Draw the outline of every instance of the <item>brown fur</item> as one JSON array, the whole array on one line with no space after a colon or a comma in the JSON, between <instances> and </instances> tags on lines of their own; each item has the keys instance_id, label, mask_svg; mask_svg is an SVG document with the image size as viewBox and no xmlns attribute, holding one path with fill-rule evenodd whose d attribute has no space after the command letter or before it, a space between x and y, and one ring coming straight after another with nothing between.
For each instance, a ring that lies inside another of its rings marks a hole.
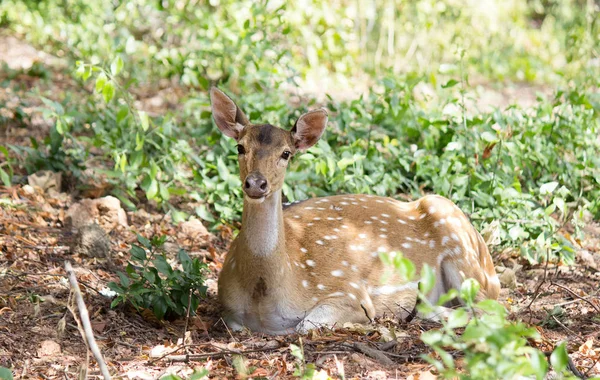
<instances>
[{"instance_id":1,"label":"brown fur","mask_svg":"<svg viewBox=\"0 0 600 380\"><path fill-rule=\"evenodd\" d=\"M378 255L400 253L414 262L418 271L425 263L433 268L438 277L436 287L429 296L433 302L448 289L458 287L465 278L473 278L481 284L478 299L498 297L499 286L491 257L482 238L462 212L448 199L438 196L427 196L414 202L405 203L389 198L366 195L342 195L310 199L282 210L281 192L288 161L281 157L284 151L294 154L299 149L306 149L317 141L327 120L325 111L315 111L301 117L291 132L268 125L236 125L235 120L240 119L239 109L213 90L210 98L218 98L217 106L230 111L212 110L221 116L217 123L224 133L237 136L238 143L244 147L245 154L239 156L240 176L243 182L249 173L260 173L268 180L268 192L262 203L245 197L241 231L232 244L219 278L219 297L225 309L225 320L234 328L248 327L253 330L274 334L305 330L316 325L330 325L348 322L364 322L386 312L406 317L413 309L416 301L416 283L408 283L382 264Z\"/></svg>"}]
</instances>

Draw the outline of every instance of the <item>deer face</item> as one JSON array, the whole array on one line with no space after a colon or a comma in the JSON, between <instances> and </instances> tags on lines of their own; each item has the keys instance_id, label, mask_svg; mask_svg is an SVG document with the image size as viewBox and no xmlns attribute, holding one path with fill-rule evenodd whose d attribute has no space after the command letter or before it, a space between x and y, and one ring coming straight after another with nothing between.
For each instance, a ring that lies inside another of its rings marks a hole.
<instances>
[{"instance_id":1,"label":"deer face","mask_svg":"<svg viewBox=\"0 0 600 380\"><path fill-rule=\"evenodd\" d=\"M282 188L287 167L291 158L296 152L306 150L317 142L323 132L327 122L327 112L322 109L309 112L300 117L290 132L268 124L251 124L245 115L230 98L215 87L211 91L211 100L213 117L220 130L226 135L233 138L237 141L237 145L240 173L246 200L255 203L259 203Z\"/></svg>"}]
</instances>

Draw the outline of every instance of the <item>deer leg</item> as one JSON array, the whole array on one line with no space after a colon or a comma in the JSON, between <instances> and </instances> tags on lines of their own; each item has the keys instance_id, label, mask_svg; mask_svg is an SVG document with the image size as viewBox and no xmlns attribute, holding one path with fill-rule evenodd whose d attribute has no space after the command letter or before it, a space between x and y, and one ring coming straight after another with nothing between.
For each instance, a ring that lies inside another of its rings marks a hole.
<instances>
[{"instance_id":1,"label":"deer leg","mask_svg":"<svg viewBox=\"0 0 600 380\"><path fill-rule=\"evenodd\" d=\"M341 323L349 322L354 323L365 323L370 321L372 317L372 305L362 305L358 302L339 298L333 298L325 300L311 309L308 313L296 327L296 331L301 334L306 334L310 330L315 328L324 327L333 328L336 324L341 326Z\"/></svg>"}]
</instances>

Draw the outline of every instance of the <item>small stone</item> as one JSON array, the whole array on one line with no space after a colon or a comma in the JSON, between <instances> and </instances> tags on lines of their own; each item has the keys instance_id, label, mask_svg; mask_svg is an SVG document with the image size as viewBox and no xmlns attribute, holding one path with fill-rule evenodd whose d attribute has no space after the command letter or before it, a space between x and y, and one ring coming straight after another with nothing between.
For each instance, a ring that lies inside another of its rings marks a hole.
<instances>
[{"instance_id":1,"label":"small stone","mask_svg":"<svg viewBox=\"0 0 600 380\"><path fill-rule=\"evenodd\" d=\"M191 220L183 222L179 225L181 230L182 234L191 238L196 238L205 237L209 236L209 233L205 226L202 224L200 220L196 219L191 219Z\"/></svg>"},{"instance_id":2,"label":"small stone","mask_svg":"<svg viewBox=\"0 0 600 380\"><path fill-rule=\"evenodd\" d=\"M73 254L91 257L103 258L108 256L110 249L110 239L102 228L96 224L92 224L81 227L78 231L71 246L71 251Z\"/></svg>"},{"instance_id":3,"label":"small stone","mask_svg":"<svg viewBox=\"0 0 600 380\"><path fill-rule=\"evenodd\" d=\"M584 249L585 250L582 250L578 251L577 255L580 261L586 266L594 269L598 269L597 263L593 256L589 251Z\"/></svg>"},{"instance_id":4,"label":"small stone","mask_svg":"<svg viewBox=\"0 0 600 380\"><path fill-rule=\"evenodd\" d=\"M514 270L510 268L505 268L503 272L499 275L499 280L502 286L503 287L511 289L515 289L517 285L516 275Z\"/></svg>"},{"instance_id":5,"label":"small stone","mask_svg":"<svg viewBox=\"0 0 600 380\"><path fill-rule=\"evenodd\" d=\"M56 192L60 192L62 181L62 173L45 170L44 171L40 171L28 176L28 184L32 187L37 187L41 188L44 192L48 192L51 189Z\"/></svg>"},{"instance_id":6,"label":"small stone","mask_svg":"<svg viewBox=\"0 0 600 380\"><path fill-rule=\"evenodd\" d=\"M51 340L46 340L41 343L41 344L40 348L39 348L37 353L39 358L40 357L44 357L53 356L57 355L61 353L61 349L60 345L56 342Z\"/></svg>"},{"instance_id":7,"label":"small stone","mask_svg":"<svg viewBox=\"0 0 600 380\"><path fill-rule=\"evenodd\" d=\"M35 192L35 190L31 185L27 184L28 185L24 185L22 188L25 193L29 195L33 195Z\"/></svg>"},{"instance_id":8,"label":"small stone","mask_svg":"<svg viewBox=\"0 0 600 380\"><path fill-rule=\"evenodd\" d=\"M84 226L96 223L107 232L111 231L119 226L128 227L127 216L125 212L121 207L120 201L116 198L111 196L95 199L85 199L72 205L67 211L65 221L66 226L78 229Z\"/></svg>"}]
</instances>

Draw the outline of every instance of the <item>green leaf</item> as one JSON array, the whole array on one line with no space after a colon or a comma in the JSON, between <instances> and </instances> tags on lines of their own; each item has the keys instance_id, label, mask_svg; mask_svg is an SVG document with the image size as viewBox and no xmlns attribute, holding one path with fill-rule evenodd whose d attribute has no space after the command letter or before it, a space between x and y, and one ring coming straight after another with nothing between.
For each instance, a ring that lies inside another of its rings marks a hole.
<instances>
[{"instance_id":1,"label":"green leaf","mask_svg":"<svg viewBox=\"0 0 600 380\"><path fill-rule=\"evenodd\" d=\"M103 71L97 78L96 80L95 87L96 92L100 93L102 92L107 81L107 78Z\"/></svg>"},{"instance_id":2,"label":"green leaf","mask_svg":"<svg viewBox=\"0 0 600 380\"><path fill-rule=\"evenodd\" d=\"M120 56L117 56L115 60L111 63L111 72L113 76L117 76L121 71L123 67L124 64L123 61Z\"/></svg>"},{"instance_id":3,"label":"green leaf","mask_svg":"<svg viewBox=\"0 0 600 380\"><path fill-rule=\"evenodd\" d=\"M458 308L449 314L446 326L449 329L453 329L462 327L466 326L469 320L469 317L467 313L464 308Z\"/></svg>"},{"instance_id":4,"label":"green leaf","mask_svg":"<svg viewBox=\"0 0 600 380\"><path fill-rule=\"evenodd\" d=\"M540 194L542 195L546 195L552 193L556 188L558 186L558 182L552 181L554 182L550 182L543 184L540 188Z\"/></svg>"},{"instance_id":5,"label":"green leaf","mask_svg":"<svg viewBox=\"0 0 600 380\"><path fill-rule=\"evenodd\" d=\"M12 185L11 177L1 166L0 168L0 179L6 188L7 187L11 187Z\"/></svg>"},{"instance_id":6,"label":"green leaf","mask_svg":"<svg viewBox=\"0 0 600 380\"><path fill-rule=\"evenodd\" d=\"M163 255L158 255L153 261L153 263L157 270L161 273L167 275L169 275L173 273L173 269L172 268L168 263Z\"/></svg>"},{"instance_id":7,"label":"green leaf","mask_svg":"<svg viewBox=\"0 0 600 380\"><path fill-rule=\"evenodd\" d=\"M146 192L146 197L150 200L151 200L155 199L157 194L158 194L158 182L155 180L157 179L152 178L149 185L148 189Z\"/></svg>"},{"instance_id":8,"label":"green leaf","mask_svg":"<svg viewBox=\"0 0 600 380\"><path fill-rule=\"evenodd\" d=\"M292 355L301 361L304 361L304 354L301 348L298 346L294 344L290 344L290 351Z\"/></svg>"},{"instance_id":9,"label":"green leaf","mask_svg":"<svg viewBox=\"0 0 600 380\"><path fill-rule=\"evenodd\" d=\"M0 367L0 379L7 380L13 380L13 378L12 371L9 369L4 367Z\"/></svg>"},{"instance_id":10,"label":"green leaf","mask_svg":"<svg viewBox=\"0 0 600 380\"><path fill-rule=\"evenodd\" d=\"M142 262L147 260L147 255L145 249L141 247L136 245L132 245L130 252L133 258L137 260Z\"/></svg>"},{"instance_id":11,"label":"green leaf","mask_svg":"<svg viewBox=\"0 0 600 380\"><path fill-rule=\"evenodd\" d=\"M201 218L209 222L214 222L216 221L212 214L207 210L206 205L200 205L195 208L195 210L196 214Z\"/></svg>"},{"instance_id":12,"label":"green leaf","mask_svg":"<svg viewBox=\"0 0 600 380\"><path fill-rule=\"evenodd\" d=\"M198 380L209 375L209 370L205 368L195 368L193 373L190 375L189 380Z\"/></svg>"},{"instance_id":13,"label":"green leaf","mask_svg":"<svg viewBox=\"0 0 600 380\"><path fill-rule=\"evenodd\" d=\"M152 247L150 240L141 235L137 234L137 239L139 243L143 246L148 249L151 249Z\"/></svg>"},{"instance_id":14,"label":"green leaf","mask_svg":"<svg viewBox=\"0 0 600 380\"><path fill-rule=\"evenodd\" d=\"M124 273L119 271L117 274L120 280L122 286L126 288L129 287L130 283L130 280L128 276Z\"/></svg>"},{"instance_id":15,"label":"green leaf","mask_svg":"<svg viewBox=\"0 0 600 380\"><path fill-rule=\"evenodd\" d=\"M555 371L560 373L566 369L568 362L568 355L566 349L564 342L555 348L550 357L550 361Z\"/></svg>"},{"instance_id":16,"label":"green leaf","mask_svg":"<svg viewBox=\"0 0 600 380\"><path fill-rule=\"evenodd\" d=\"M147 114L145 111L139 110L138 113L140 120L141 126L143 131L147 131L149 127L149 119Z\"/></svg>"},{"instance_id":17,"label":"green leaf","mask_svg":"<svg viewBox=\"0 0 600 380\"><path fill-rule=\"evenodd\" d=\"M478 294L480 287L479 283L475 279L469 278L462 283L460 291L461 297L467 304L472 304L475 300L477 294Z\"/></svg>"},{"instance_id":18,"label":"green leaf","mask_svg":"<svg viewBox=\"0 0 600 380\"><path fill-rule=\"evenodd\" d=\"M450 79L450 80L441 86L441 87L445 89L445 88L449 88L453 87L460 82L454 79Z\"/></svg>"},{"instance_id":19,"label":"green leaf","mask_svg":"<svg viewBox=\"0 0 600 380\"><path fill-rule=\"evenodd\" d=\"M108 103L113 99L115 92L115 90L114 85L112 81L107 81L104 86L102 92L103 97L106 103Z\"/></svg>"},{"instance_id":20,"label":"green leaf","mask_svg":"<svg viewBox=\"0 0 600 380\"><path fill-rule=\"evenodd\" d=\"M548 369L548 363L544 354L538 350L534 350L530 353L529 362L531 363L531 367L534 372L536 379L540 380L544 379Z\"/></svg>"},{"instance_id":21,"label":"green leaf","mask_svg":"<svg viewBox=\"0 0 600 380\"><path fill-rule=\"evenodd\" d=\"M56 130L60 135L64 135L64 131L65 133L61 119L60 118L56 120L56 127L55 125Z\"/></svg>"},{"instance_id":22,"label":"green leaf","mask_svg":"<svg viewBox=\"0 0 600 380\"><path fill-rule=\"evenodd\" d=\"M420 291L425 294L427 294L432 290L435 285L436 278L435 273L431 267L425 263L421 270L421 280L419 284Z\"/></svg>"}]
</instances>

